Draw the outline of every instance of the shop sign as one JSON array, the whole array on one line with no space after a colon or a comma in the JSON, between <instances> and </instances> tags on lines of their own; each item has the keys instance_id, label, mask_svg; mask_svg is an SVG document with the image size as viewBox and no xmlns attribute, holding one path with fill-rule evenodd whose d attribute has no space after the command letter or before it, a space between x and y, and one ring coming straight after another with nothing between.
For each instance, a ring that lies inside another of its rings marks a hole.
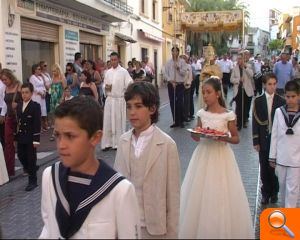
<instances>
[{"instance_id":1,"label":"shop sign","mask_svg":"<svg viewBox=\"0 0 300 240\"><path fill-rule=\"evenodd\" d=\"M20 39L20 37L18 33L10 31L5 31L4 38L5 58L5 66L10 69L15 73L19 71L18 70L20 67L18 63L19 56L18 51L19 50L17 46Z\"/></svg>"},{"instance_id":2,"label":"shop sign","mask_svg":"<svg viewBox=\"0 0 300 240\"><path fill-rule=\"evenodd\" d=\"M65 29L64 33L65 41L64 48L65 46L65 65L69 62L73 62L75 53L79 51L79 32L66 29Z\"/></svg>"},{"instance_id":3,"label":"shop sign","mask_svg":"<svg viewBox=\"0 0 300 240\"><path fill-rule=\"evenodd\" d=\"M79 36L78 32L71 31L69 30L65 30L65 39L69 40L78 41L79 37Z\"/></svg>"},{"instance_id":4,"label":"shop sign","mask_svg":"<svg viewBox=\"0 0 300 240\"><path fill-rule=\"evenodd\" d=\"M17 0L17 7L32 11L34 11L34 1L32 0Z\"/></svg>"},{"instance_id":5,"label":"shop sign","mask_svg":"<svg viewBox=\"0 0 300 240\"><path fill-rule=\"evenodd\" d=\"M63 23L83 28L92 30L98 32L107 31L109 28L108 24L106 24L95 18L69 9L44 2L36 2L36 16Z\"/></svg>"}]
</instances>

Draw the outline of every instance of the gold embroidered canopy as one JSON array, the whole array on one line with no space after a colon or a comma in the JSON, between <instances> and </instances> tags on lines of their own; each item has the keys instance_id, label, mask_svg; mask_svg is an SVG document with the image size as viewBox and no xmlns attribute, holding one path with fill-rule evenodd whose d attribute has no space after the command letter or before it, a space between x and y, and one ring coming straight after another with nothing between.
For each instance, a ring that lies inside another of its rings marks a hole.
<instances>
[{"instance_id":1,"label":"gold embroidered canopy","mask_svg":"<svg viewBox=\"0 0 300 240\"><path fill-rule=\"evenodd\" d=\"M183 28L186 29L197 32L231 31L235 31L243 28L243 23L244 17L243 10L232 10L230 11L222 11L200 12L186 12L181 14L181 23Z\"/></svg>"}]
</instances>

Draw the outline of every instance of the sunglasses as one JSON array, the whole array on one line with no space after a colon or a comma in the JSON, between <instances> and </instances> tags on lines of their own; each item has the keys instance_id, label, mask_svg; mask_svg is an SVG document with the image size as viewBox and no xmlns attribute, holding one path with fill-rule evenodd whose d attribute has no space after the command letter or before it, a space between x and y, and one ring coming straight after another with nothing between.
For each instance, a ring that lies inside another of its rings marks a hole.
<instances>
[{"instance_id":1,"label":"sunglasses","mask_svg":"<svg viewBox=\"0 0 300 240\"><path fill-rule=\"evenodd\" d=\"M66 71L71 71L72 69L67 68Z\"/></svg>"}]
</instances>

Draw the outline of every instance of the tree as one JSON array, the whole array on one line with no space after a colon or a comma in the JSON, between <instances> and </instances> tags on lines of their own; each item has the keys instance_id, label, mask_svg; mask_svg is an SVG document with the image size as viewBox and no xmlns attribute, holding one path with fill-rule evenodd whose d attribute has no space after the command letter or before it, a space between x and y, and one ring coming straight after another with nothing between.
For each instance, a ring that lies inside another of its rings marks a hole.
<instances>
[{"instance_id":1,"label":"tree","mask_svg":"<svg viewBox=\"0 0 300 240\"><path fill-rule=\"evenodd\" d=\"M187 31L187 42L191 45L192 49L192 53L197 54L202 50L202 47L208 45L210 42L214 47L218 55L220 55L228 51L227 42L229 38L237 37L242 35L241 31L226 32L222 31L218 32L197 32ZM188 11L193 12L213 11L234 10L244 10L244 13L246 25L246 31L248 25L249 13L247 10L247 6L243 3L238 0L190 0L191 6Z\"/></svg>"},{"instance_id":2,"label":"tree","mask_svg":"<svg viewBox=\"0 0 300 240\"><path fill-rule=\"evenodd\" d=\"M282 48L283 50L284 44L284 43L282 39L273 39L275 40L271 40L268 44L268 46L271 51L275 51L277 54Z\"/></svg>"}]
</instances>

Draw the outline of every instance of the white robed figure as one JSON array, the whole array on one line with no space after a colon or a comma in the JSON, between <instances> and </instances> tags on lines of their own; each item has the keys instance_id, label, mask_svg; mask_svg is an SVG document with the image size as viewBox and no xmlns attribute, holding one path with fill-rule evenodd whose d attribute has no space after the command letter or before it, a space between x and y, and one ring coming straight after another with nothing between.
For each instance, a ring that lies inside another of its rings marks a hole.
<instances>
[{"instance_id":1,"label":"white robed figure","mask_svg":"<svg viewBox=\"0 0 300 240\"><path fill-rule=\"evenodd\" d=\"M119 65L119 55L115 52L110 54L110 59L112 67L106 72L104 80L104 86L105 90L106 98L104 109L103 134L101 145L102 150L106 150L112 148L117 149L117 144L121 135L126 132L126 103L124 98L124 94L129 84L133 81L129 74L127 70Z\"/></svg>"},{"instance_id":2,"label":"white robed figure","mask_svg":"<svg viewBox=\"0 0 300 240\"><path fill-rule=\"evenodd\" d=\"M4 184L9 181L8 173L7 172L6 163L4 157L3 151L1 143L0 144L0 186Z\"/></svg>"}]
</instances>

